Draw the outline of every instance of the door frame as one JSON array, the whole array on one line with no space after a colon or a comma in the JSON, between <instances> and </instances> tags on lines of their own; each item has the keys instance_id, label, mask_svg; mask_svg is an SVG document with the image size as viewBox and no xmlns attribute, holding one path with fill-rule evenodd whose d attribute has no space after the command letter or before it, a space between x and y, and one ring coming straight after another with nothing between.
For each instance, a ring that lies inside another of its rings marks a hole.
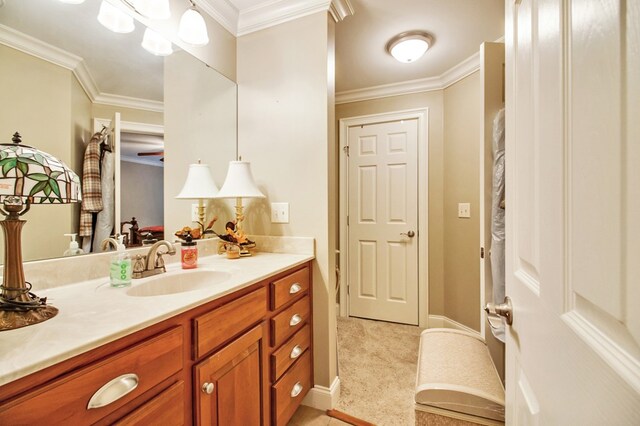
<instances>
[{"instance_id":1,"label":"door frame","mask_svg":"<svg viewBox=\"0 0 640 426\"><path fill-rule=\"evenodd\" d=\"M340 226L340 249L339 253L340 261L340 306L339 313L341 317L349 317L348 280L349 275L348 264L348 227L346 221L348 210L348 158L346 151L349 127L403 120L416 119L418 124L417 134L418 160L418 224L417 229L418 251L418 315L419 327L427 328L428 323L429 299L428 270L428 135L428 108L421 108L343 118L339 120L339 141L340 153L339 176L340 206L339 210Z\"/></svg>"}]
</instances>

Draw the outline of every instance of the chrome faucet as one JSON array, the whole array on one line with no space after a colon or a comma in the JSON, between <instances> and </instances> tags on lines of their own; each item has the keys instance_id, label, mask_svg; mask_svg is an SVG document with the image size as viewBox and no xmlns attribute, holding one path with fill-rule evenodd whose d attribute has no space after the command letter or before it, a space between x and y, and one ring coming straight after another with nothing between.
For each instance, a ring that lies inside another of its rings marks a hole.
<instances>
[{"instance_id":1,"label":"chrome faucet","mask_svg":"<svg viewBox=\"0 0 640 426\"><path fill-rule=\"evenodd\" d=\"M132 278L136 279L139 278L143 278L166 272L164 260L162 257L165 254L174 255L176 252L172 244L164 239L153 244L146 255L136 255L134 259ZM158 251L161 246L165 246L167 248L167 252L160 252Z\"/></svg>"}]
</instances>

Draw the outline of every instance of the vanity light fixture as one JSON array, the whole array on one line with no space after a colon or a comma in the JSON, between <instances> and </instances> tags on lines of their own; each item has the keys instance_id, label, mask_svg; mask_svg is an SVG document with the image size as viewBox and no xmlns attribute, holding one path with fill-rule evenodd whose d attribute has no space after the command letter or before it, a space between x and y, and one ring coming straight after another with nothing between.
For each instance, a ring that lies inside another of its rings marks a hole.
<instances>
[{"instance_id":1,"label":"vanity light fixture","mask_svg":"<svg viewBox=\"0 0 640 426\"><path fill-rule=\"evenodd\" d=\"M153 30L147 27L144 33L143 40L141 44L144 49L153 54L157 56L167 56L173 53L172 45L170 41L169 41Z\"/></svg>"},{"instance_id":2,"label":"vanity light fixture","mask_svg":"<svg viewBox=\"0 0 640 426\"><path fill-rule=\"evenodd\" d=\"M111 31L118 33L131 33L135 28L134 19L105 0L102 0L97 18L100 23Z\"/></svg>"},{"instance_id":3,"label":"vanity light fixture","mask_svg":"<svg viewBox=\"0 0 640 426\"><path fill-rule=\"evenodd\" d=\"M167 19L171 16L170 9L169 0L133 0L133 6L136 12L150 19L161 20Z\"/></svg>"},{"instance_id":4,"label":"vanity light fixture","mask_svg":"<svg viewBox=\"0 0 640 426\"><path fill-rule=\"evenodd\" d=\"M184 185L181 191L175 198L180 199L198 199L198 213L199 221L203 226L207 225L204 223L205 217L204 199L210 199L215 198L219 191L211 174L211 170L207 164L202 164L199 159L197 164L190 164L188 174Z\"/></svg>"},{"instance_id":5,"label":"vanity light fixture","mask_svg":"<svg viewBox=\"0 0 640 426\"><path fill-rule=\"evenodd\" d=\"M195 8L196 6L193 0L190 0L192 6L184 12L180 20L178 32L178 36L184 41L193 45L203 46L209 43L209 39L206 24L203 17Z\"/></svg>"},{"instance_id":6,"label":"vanity light fixture","mask_svg":"<svg viewBox=\"0 0 640 426\"><path fill-rule=\"evenodd\" d=\"M400 62L407 63L413 62L422 57L427 50L433 45L433 37L424 31L408 31L395 36L386 44L386 51Z\"/></svg>"},{"instance_id":7,"label":"vanity light fixture","mask_svg":"<svg viewBox=\"0 0 640 426\"><path fill-rule=\"evenodd\" d=\"M32 285L25 280L22 261L21 242L21 231L26 221L19 218L33 205L60 204L67 204L81 201L80 180L74 171L51 155L26 145L21 145L21 136L16 132L13 136L11 144L0 144L0 213L6 217L0 223L4 233L4 242L5 246L3 280L0 286L0 330L9 330L43 322L53 317L58 313L58 309L46 303L46 298L40 298L31 292Z\"/></svg>"}]
</instances>

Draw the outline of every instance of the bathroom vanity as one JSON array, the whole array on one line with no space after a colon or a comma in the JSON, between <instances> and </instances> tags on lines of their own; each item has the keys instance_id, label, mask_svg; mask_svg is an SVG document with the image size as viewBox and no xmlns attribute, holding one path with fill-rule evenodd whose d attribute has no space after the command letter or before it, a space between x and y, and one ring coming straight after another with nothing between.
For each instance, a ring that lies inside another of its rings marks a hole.
<instances>
[{"instance_id":1,"label":"bathroom vanity","mask_svg":"<svg viewBox=\"0 0 640 426\"><path fill-rule=\"evenodd\" d=\"M221 283L181 293L142 296L132 289L154 286L140 280L128 289L112 289L97 281L51 290L48 296L61 310L60 319L0 334L3 348L0 395L0 424L120 424L279 425L286 424L313 384L311 256L262 253L235 263L219 258L204 267L216 271L229 268ZM95 299L75 308L65 306L64 291L74 291L76 300L93 295ZM82 333L90 333L94 327L96 338L88 343ZM168 271L166 278L177 277L180 271ZM102 322L110 319L114 325Z\"/></svg>"}]
</instances>

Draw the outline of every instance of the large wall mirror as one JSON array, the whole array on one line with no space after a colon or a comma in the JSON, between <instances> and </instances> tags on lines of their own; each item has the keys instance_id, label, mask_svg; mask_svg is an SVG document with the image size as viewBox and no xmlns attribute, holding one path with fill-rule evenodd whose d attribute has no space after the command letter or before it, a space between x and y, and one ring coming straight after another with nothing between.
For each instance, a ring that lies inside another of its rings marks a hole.
<instances>
[{"instance_id":1,"label":"large wall mirror","mask_svg":"<svg viewBox=\"0 0 640 426\"><path fill-rule=\"evenodd\" d=\"M190 224L190 202L174 200L185 179L189 164L200 159L211 164L216 183L221 184L229 161L236 158L236 113L237 91L235 83L173 44L174 53L165 57L155 56L140 47L145 27L136 20L134 32L119 35L102 26L97 19L100 1L92 0L76 5L66 4L57 0L0 0L0 141L9 143L14 132L21 132L24 144L34 146L63 160L82 178L84 152L92 135L104 125L111 126L119 116L120 138L108 138L115 157L115 193L113 230L120 233L122 223L136 217L139 228L164 226L165 236L170 237L179 226ZM69 238L63 234L78 233L80 205L54 205L30 209L22 240L23 259L27 261L61 257L69 245Z\"/></svg>"}]
</instances>

